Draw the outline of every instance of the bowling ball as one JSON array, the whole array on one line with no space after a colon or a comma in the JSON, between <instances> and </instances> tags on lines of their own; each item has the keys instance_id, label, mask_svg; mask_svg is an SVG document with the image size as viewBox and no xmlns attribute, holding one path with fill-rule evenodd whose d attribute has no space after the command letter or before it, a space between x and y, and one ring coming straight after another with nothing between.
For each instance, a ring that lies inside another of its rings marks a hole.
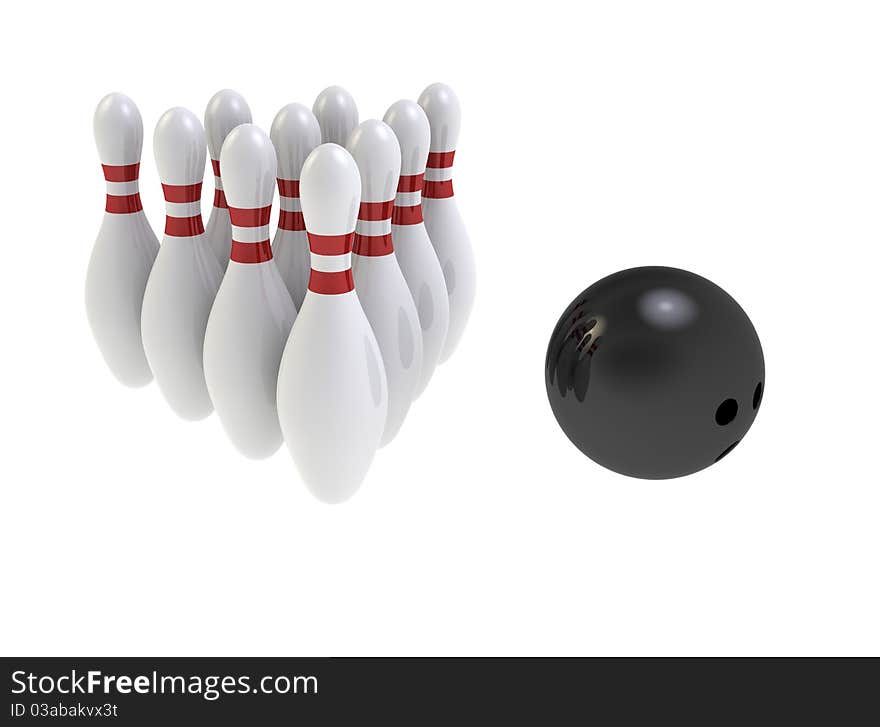
<instances>
[{"instance_id":1,"label":"bowling ball","mask_svg":"<svg viewBox=\"0 0 880 727\"><path fill-rule=\"evenodd\" d=\"M545 368L546 389L555 418L567 436L583 453L602 466L625 475L649 479L671 478L694 473L722 459L739 443L753 423L762 399L764 384L764 362L761 344L749 317L729 294L708 280L685 270L665 267L641 267L621 271L596 282L576 297L561 316L548 343Z\"/></svg>"}]
</instances>

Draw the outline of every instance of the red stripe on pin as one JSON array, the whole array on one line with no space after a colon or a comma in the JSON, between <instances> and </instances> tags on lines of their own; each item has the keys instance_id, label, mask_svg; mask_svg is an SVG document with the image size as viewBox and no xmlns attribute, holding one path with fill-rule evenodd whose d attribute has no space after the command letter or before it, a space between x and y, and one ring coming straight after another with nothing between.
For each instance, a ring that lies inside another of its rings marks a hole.
<instances>
[{"instance_id":1,"label":"red stripe on pin","mask_svg":"<svg viewBox=\"0 0 880 727\"><path fill-rule=\"evenodd\" d=\"M221 177L220 168L220 164L219 160L211 159L212 168L213 170L213 174L217 177Z\"/></svg>"},{"instance_id":2,"label":"red stripe on pin","mask_svg":"<svg viewBox=\"0 0 880 727\"><path fill-rule=\"evenodd\" d=\"M265 262L272 259L272 251L269 239L255 243L244 243L233 240L231 248L230 260L235 262L247 264L255 264Z\"/></svg>"},{"instance_id":3,"label":"red stripe on pin","mask_svg":"<svg viewBox=\"0 0 880 727\"><path fill-rule=\"evenodd\" d=\"M165 235L176 237L192 237L204 233L204 228L201 215L183 218L166 216Z\"/></svg>"},{"instance_id":4,"label":"red stripe on pin","mask_svg":"<svg viewBox=\"0 0 880 727\"><path fill-rule=\"evenodd\" d=\"M299 180L291 180L278 178L277 182L280 196L285 197L297 198L300 196L299 187L300 183Z\"/></svg>"},{"instance_id":5,"label":"red stripe on pin","mask_svg":"<svg viewBox=\"0 0 880 727\"><path fill-rule=\"evenodd\" d=\"M436 199L449 198L454 196L452 180L443 180L441 181L426 181L422 193L423 198L430 199Z\"/></svg>"},{"instance_id":6,"label":"red stripe on pin","mask_svg":"<svg viewBox=\"0 0 880 727\"><path fill-rule=\"evenodd\" d=\"M128 165L107 165L101 164L105 180L109 182L128 182L138 180L140 162Z\"/></svg>"},{"instance_id":7,"label":"red stripe on pin","mask_svg":"<svg viewBox=\"0 0 880 727\"><path fill-rule=\"evenodd\" d=\"M354 283L351 269L335 272L325 272L312 269L310 275L308 289L316 293L331 295L341 294L349 292L354 289Z\"/></svg>"},{"instance_id":8,"label":"red stripe on pin","mask_svg":"<svg viewBox=\"0 0 880 727\"><path fill-rule=\"evenodd\" d=\"M213 206L219 208L227 208L227 204L224 191L220 189L215 189L214 200Z\"/></svg>"},{"instance_id":9,"label":"red stripe on pin","mask_svg":"<svg viewBox=\"0 0 880 727\"><path fill-rule=\"evenodd\" d=\"M391 217L394 204L394 200L383 202L361 202L358 215L358 219L365 221L377 221L386 220Z\"/></svg>"},{"instance_id":10,"label":"red stripe on pin","mask_svg":"<svg viewBox=\"0 0 880 727\"><path fill-rule=\"evenodd\" d=\"M309 232L308 236L310 252L314 254L331 256L338 255L342 255L351 252L353 244L354 232L343 235L319 235Z\"/></svg>"},{"instance_id":11,"label":"red stripe on pin","mask_svg":"<svg viewBox=\"0 0 880 727\"><path fill-rule=\"evenodd\" d=\"M393 210L392 219L392 224L397 225L411 225L423 222L423 218L421 205L416 205L412 206L395 206Z\"/></svg>"},{"instance_id":12,"label":"red stripe on pin","mask_svg":"<svg viewBox=\"0 0 880 727\"><path fill-rule=\"evenodd\" d=\"M166 202L177 203L183 203L196 202L200 201L201 197L202 182L189 185L174 185L162 184L163 191Z\"/></svg>"},{"instance_id":13,"label":"red stripe on pin","mask_svg":"<svg viewBox=\"0 0 880 727\"><path fill-rule=\"evenodd\" d=\"M428 154L427 167L432 168L447 168L453 166L453 159L455 154L455 150L444 152L432 152Z\"/></svg>"},{"instance_id":14,"label":"red stripe on pin","mask_svg":"<svg viewBox=\"0 0 880 727\"><path fill-rule=\"evenodd\" d=\"M259 208L240 208L228 207L230 216L230 221L232 225L240 227L256 227L268 225L271 209L271 205Z\"/></svg>"},{"instance_id":15,"label":"red stripe on pin","mask_svg":"<svg viewBox=\"0 0 880 727\"><path fill-rule=\"evenodd\" d=\"M417 192L422 190L423 174L417 174L415 175L403 175L399 178L399 182L397 190L399 192Z\"/></svg>"},{"instance_id":16,"label":"red stripe on pin","mask_svg":"<svg viewBox=\"0 0 880 727\"><path fill-rule=\"evenodd\" d=\"M137 212L143 209L139 193L121 196L115 195L106 195L105 212L113 214L129 214Z\"/></svg>"},{"instance_id":17,"label":"red stripe on pin","mask_svg":"<svg viewBox=\"0 0 880 727\"><path fill-rule=\"evenodd\" d=\"M354 253L361 256L382 256L387 255L393 252L392 236L390 233L385 235L373 236L362 235L356 234L354 239L353 248Z\"/></svg>"},{"instance_id":18,"label":"red stripe on pin","mask_svg":"<svg viewBox=\"0 0 880 727\"><path fill-rule=\"evenodd\" d=\"M298 211L291 211L281 210L280 212L278 225L280 229L291 231L305 231L306 229L302 212Z\"/></svg>"}]
</instances>

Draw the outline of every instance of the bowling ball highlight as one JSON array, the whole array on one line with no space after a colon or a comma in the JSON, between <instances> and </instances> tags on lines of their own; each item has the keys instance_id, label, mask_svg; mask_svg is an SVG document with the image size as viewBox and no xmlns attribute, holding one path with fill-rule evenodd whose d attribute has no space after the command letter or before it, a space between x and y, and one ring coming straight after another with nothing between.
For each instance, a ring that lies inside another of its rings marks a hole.
<instances>
[{"instance_id":1,"label":"bowling ball highlight","mask_svg":"<svg viewBox=\"0 0 880 727\"><path fill-rule=\"evenodd\" d=\"M583 453L599 464L620 474L647 479L671 478L694 473L722 459L742 440L754 420L762 400L765 374L762 347L750 319L734 299L714 283L688 271L665 267L641 267L618 272L593 284L574 299L558 321L548 344L545 367L545 384L552 410L562 430Z\"/></svg>"}]
</instances>

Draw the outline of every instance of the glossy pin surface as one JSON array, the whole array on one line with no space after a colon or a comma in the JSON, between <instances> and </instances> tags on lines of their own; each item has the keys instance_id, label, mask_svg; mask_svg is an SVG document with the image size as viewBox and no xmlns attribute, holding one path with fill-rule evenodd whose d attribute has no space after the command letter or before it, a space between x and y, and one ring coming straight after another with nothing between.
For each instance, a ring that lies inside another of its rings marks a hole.
<instances>
[{"instance_id":1,"label":"glossy pin surface","mask_svg":"<svg viewBox=\"0 0 880 727\"><path fill-rule=\"evenodd\" d=\"M166 202L165 236L145 289L141 323L145 352L162 394L176 413L184 419L197 420L208 416L213 409L205 381L203 366L203 347L206 324L223 272L205 238L200 203L206 156L205 134L199 119L189 110L179 107L168 110L159 120L154 135L154 152Z\"/></svg>"},{"instance_id":2,"label":"glossy pin surface","mask_svg":"<svg viewBox=\"0 0 880 727\"><path fill-rule=\"evenodd\" d=\"M207 105L204 118L206 138L214 176L215 191L213 203L205 232L208 244L224 271L229 263L231 241L231 227L222 177L220 170L219 157L223 143L229 133L238 126L252 121L251 111L245 99L234 90L224 89L215 94Z\"/></svg>"},{"instance_id":3,"label":"glossy pin surface","mask_svg":"<svg viewBox=\"0 0 880 727\"><path fill-rule=\"evenodd\" d=\"M449 326L449 301L442 269L423 222L421 203L421 191L430 142L430 129L428 120L422 108L415 101L401 100L390 106L383 119L392 129L397 137L401 150L401 168L392 219L392 233L397 259L416 306L422 331L423 347L422 367L416 397L424 391L440 359Z\"/></svg>"},{"instance_id":4,"label":"glossy pin surface","mask_svg":"<svg viewBox=\"0 0 880 727\"><path fill-rule=\"evenodd\" d=\"M349 136L358 124L359 118L358 110L355 101L349 92L340 86L330 86L322 91L317 97L313 105L313 112L320 126L323 143L335 143L342 146L346 144Z\"/></svg>"},{"instance_id":5,"label":"glossy pin surface","mask_svg":"<svg viewBox=\"0 0 880 727\"><path fill-rule=\"evenodd\" d=\"M386 375L378 343L355 292L351 268L351 251L362 185L355 161L345 149L335 144L322 144L311 153L303 166L300 186L302 209L310 240L312 268L308 291L283 353L278 380L278 411L285 442L308 488L319 499L332 504L349 498L361 485L380 443L387 415L388 396Z\"/></svg>"},{"instance_id":6,"label":"glossy pin surface","mask_svg":"<svg viewBox=\"0 0 880 727\"><path fill-rule=\"evenodd\" d=\"M422 338L418 315L410 292L395 256L391 231L391 220L395 195L400 172L400 146L391 128L383 122L373 119L361 123L350 136L348 148L359 168L362 186L362 193L354 242L352 267L357 294L377 339L384 363L388 386L388 412L381 443L383 447L395 437L403 423L418 386L422 359Z\"/></svg>"},{"instance_id":7,"label":"glossy pin surface","mask_svg":"<svg viewBox=\"0 0 880 727\"><path fill-rule=\"evenodd\" d=\"M321 131L317 120L311 110L300 104L292 103L282 108L275 117L269 134L277 154L277 181L280 198L280 208L278 225L272 246L274 258L279 271L297 308L301 307L308 285L310 269L310 254L307 235L299 198L300 173L304 162L313 149L321 143Z\"/></svg>"},{"instance_id":8,"label":"glossy pin surface","mask_svg":"<svg viewBox=\"0 0 880 727\"><path fill-rule=\"evenodd\" d=\"M239 451L250 458L263 458L275 453L282 441L276 405L277 376L281 355L296 314L296 309L275 265L269 243L269 221L276 176L275 150L268 136L254 124L239 125L228 135L221 150L220 159L232 225L231 259L212 308L205 335L204 360L206 383L224 430Z\"/></svg>"},{"instance_id":9,"label":"glossy pin surface","mask_svg":"<svg viewBox=\"0 0 880 727\"><path fill-rule=\"evenodd\" d=\"M430 123L431 139L422 195L422 205L425 225L443 271L449 298L450 317L449 328L440 361L446 361L459 344L472 309L476 290L476 274L474 256L469 237L455 199L452 180L452 166L461 126L461 113L459 101L453 90L445 84L437 83L427 86L417 101L425 112Z\"/></svg>"},{"instance_id":10,"label":"glossy pin surface","mask_svg":"<svg viewBox=\"0 0 880 727\"><path fill-rule=\"evenodd\" d=\"M121 383L134 387L147 385L153 377L144 352L141 331L141 311L146 284L160 245L143 211L138 184L143 137L143 125L139 110L130 98L120 93L110 93L99 102L94 117L94 135L107 187L104 217L91 253L85 282L85 304L91 330L107 365Z\"/></svg>"}]
</instances>

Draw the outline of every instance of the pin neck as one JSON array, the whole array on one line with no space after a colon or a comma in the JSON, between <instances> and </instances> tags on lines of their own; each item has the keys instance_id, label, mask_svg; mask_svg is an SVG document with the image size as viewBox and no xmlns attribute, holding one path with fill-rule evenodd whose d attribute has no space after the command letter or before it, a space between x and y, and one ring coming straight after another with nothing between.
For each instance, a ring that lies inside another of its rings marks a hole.
<instances>
[{"instance_id":1,"label":"pin neck","mask_svg":"<svg viewBox=\"0 0 880 727\"><path fill-rule=\"evenodd\" d=\"M279 229L302 232L306 230L299 198L299 180L277 178L280 200Z\"/></svg>"},{"instance_id":2,"label":"pin neck","mask_svg":"<svg viewBox=\"0 0 880 727\"><path fill-rule=\"evenodd\" d=\"M106 184L106 191L105 212L112 214L130 214L139 212L143 209L138 187L139 163L127 165L107 165L101 164Z\"/></svg>"},{"instance_id":3,"label":"pin neck","mask_svg":"<svg viewBox=\"0 0 880 727\"><path fill-rule=\"evenodd\" d=\"M311 292L327 295L337 295L347 293L355 289L351 268L351 255L355 232L339 235L319 235L307 232L311 256L311 267L308 288Z\"/></svg>"},{"instance_id":4,"label":"pin neck","mask_svg":"<svg viewBox=\"0 0 880 727\"><path fill-rule=\"evenodd\" d=\"M383 202L361 202L353 245L353 253L362 256L383 256L393 253L391 229L394 204L394 199Z\"/></svg>"},{"instance_id":5,"label":"pin neck","mask_svg":"<svg viewBox=\"0 0 880 727\"><path fill-rule=\"evenodd\" d=\"M392 225L415 225L423 222L421 203L421 195L423 183L424 173L400 176L392 216Z\"/></svg>"},{"instance_id":6,"label":"pin neck","mask_svg":"<svg viewBox=\"0 0 880 727\"><path fill-rule=\"evenodd\" d=\"M165 235L175 237L192 237L205 233L201 213L201 199L202 181L187 185L178 185L162 184L163 192L166 203L166 216Z\"/></svg>"},{"instance_id":7,"label":"pin neck","mask_svg":"<svg viewBox=\"0 0 880 727\"><path fill-rule=\"evenodd\" d=\"M226 209L227 207L227 203L224 190L223 189L220 171L220 165L219 160L211 159L211 162L214 175L215 189L213 206L217 208Z\"/></svg>"},{"instance_id":8,"label":"pin neck","mask_svg":"<svg viewBox=\"0 0 880 727\"><path fill-rule=\"evenodd\" d=\"M429 153L422 196L427 199L437 199L450 198L454 196L452 180L452 169L455 150L444 152L433 152Z\"/></svg>"},{"instance_id":9,"label":"pin neck","mask_svg":"<svg viewBox=\"0 0 880 727\"><path fill-rule=\"evenodd\" d=\"M257 264L272 260L272 252L269 237L269 220L271 209L271 204L260 208L243 208L229 207L230 220L232 228L232 240L230 260L234 262L246 264Z\"/></svg>"}]
</instances>

